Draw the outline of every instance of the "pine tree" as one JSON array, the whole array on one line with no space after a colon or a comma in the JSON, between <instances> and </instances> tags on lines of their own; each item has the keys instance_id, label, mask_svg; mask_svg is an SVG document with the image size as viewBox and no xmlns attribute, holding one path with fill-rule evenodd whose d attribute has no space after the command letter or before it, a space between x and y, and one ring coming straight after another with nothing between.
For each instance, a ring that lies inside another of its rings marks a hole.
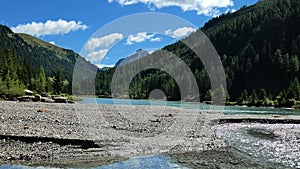
<instances>
[{"instance_id":1,"label":"pine tree","mask_svg":"<svg viewBox=\"0 0 300 169\"><path fill-rule=\"evenodd\" d=\"M244 90L243 91L237 101L238 104L240 105L244 105L248 104L248 98L249 100L248 95L248 93L246 89Z\"/></svg>"},{"instance_id":2,"label":"pine tree","mask_svg":"<svg viewBox=\"0 0 300 169\"><path fill-rule=\"evenodd\" d=\"M300 87L299 82L297 78L295 78L290 84L287 95L288 99L292 99L299 100L300 98Z\"/></svg>"},{"instance_id":3,"label":"pine tree","mask_svg":"<svg viewBox=\"0 0 300 169\"><path fill-rule=\"evenodd\" d=\"M54 81L53 84L53 89L55 94L60 94L62 91L63 87L63 83L61 71L62 70L58 69L55 76L53 80Z\"/></svg>"},{"instance_id":4,"label":"pine tree","mask_svg":"<svg viewBox=\"0 0 300 169\"><path fill-rule=\"evenodd\" d=\"M251 95L250 98L250 102L249 100L250 105L254 105L253 106L257 105L257 104L259 100L255 90L253 90Z\"/></svg>"},{"instance_id":5,"label":"pine tree","mask_svg":"<svg viewBox=\"0 0 300 169\"><path fill-rule=\"evenodd\" d=\"M40 93L45 91L46 89L47 83L47 79L43 68L41 67L39 71L39 74L37 80L37 88L36 90Z\"/></svg>"}]
</instances>

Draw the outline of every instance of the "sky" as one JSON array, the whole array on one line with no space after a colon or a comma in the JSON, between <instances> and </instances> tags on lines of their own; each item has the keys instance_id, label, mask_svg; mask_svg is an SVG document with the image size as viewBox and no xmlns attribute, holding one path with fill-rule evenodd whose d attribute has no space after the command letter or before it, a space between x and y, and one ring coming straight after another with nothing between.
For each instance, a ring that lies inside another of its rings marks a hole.
<instances>
[{"instance_id":1,"label":"sky","mask_svg":"<svg viewBox=\"0 0 300 169\"><path fill-rule=\"evenodd\" d=\"M224 13L236 11L244 5L251 5L257 2L257 0L160 0L42 0L1 0L0 11L0 24L10 27L15 33L26 33L58 46L73 50L85 58L99 67L111 67L120 59L129 56L139 49L143 49L152 52L174 42L188 35L204 25L210 19Z\"/></svg>"}]
</instances>

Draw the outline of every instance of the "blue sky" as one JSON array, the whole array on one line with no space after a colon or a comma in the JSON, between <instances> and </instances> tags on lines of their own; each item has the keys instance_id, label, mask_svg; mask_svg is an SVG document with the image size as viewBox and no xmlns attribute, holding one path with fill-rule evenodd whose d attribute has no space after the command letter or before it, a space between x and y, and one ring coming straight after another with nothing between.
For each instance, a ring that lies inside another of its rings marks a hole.
<instances>
[{"instance_id":1,"label":"blue sky","mask_svg":"<svg viewBox=\"0 0 300 169\"><path fill-rule=\"evenodd\" d=\"M85 57L93 63L100 66L107 65L112 65L119 59L127 56L133 53L138 49L142 48L151 51L161 48L166 45L172 43L194 31L214 16L239 9L242 5L250 5L258 1L256 0L185 0L181 1L175 0L50 0L1 0L0 11L0 24L8 26L15 32L24 32L61 47L71 49Z\"/></svg>"}]
</instances>

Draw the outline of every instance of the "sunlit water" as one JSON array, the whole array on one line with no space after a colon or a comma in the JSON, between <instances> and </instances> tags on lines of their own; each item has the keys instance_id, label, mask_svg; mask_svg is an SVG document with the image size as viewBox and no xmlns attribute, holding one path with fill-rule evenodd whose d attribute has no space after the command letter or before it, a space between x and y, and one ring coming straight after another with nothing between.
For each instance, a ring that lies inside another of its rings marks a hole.
<instances>
[{"instance_id":1,"label":"sunlit water","mask_svg":"<svg viewBox=\"0 0 300 169\"><path fill-rule=\"evenodd\" d=\"M276 163L281 163L289 167L296 168L300 168L300 125L292 124L229 124L225 124L219 126L217 130L217 135L227 141L233 147L234 147L241 152L248 155L253 159L259 162L264 164L265 162Z\"/></svg>"},{"instance_id":2,"label":"sunlit water","mask_svg":"<svg viewBox=\"0 0 300 169\"><path fill-rule=\"evenodd\" d=\"M150 157L145 157L133 158L129 160L126 161L113 164L101 166L102 167L91 168L94 169L141 169L185 169L184 167L180 167L179 165L172 163L166 158L162 156L148 156ZM35 168L44 169L50 169L50 167L30 167L26 166L10 165L2 165L4 166L0 166L0 169L37 169Z\"/></svg>"}]
</instances>

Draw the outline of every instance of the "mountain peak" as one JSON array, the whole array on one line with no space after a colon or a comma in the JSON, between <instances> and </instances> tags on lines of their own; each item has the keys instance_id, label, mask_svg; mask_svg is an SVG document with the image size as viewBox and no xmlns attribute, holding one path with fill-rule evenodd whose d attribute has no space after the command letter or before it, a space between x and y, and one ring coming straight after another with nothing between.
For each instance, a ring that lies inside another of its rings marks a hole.
<instances>
[{"instance_id":1,"label":"mountain peak","mask_svg":"<svg viewBox=\"0 0 300 169\"><path fill-rule=\"evenodd\" d=\"M141 58L146 56L149 55L149 52L145 50L141 49L138 49L135 54L132 55L125 58L120 59L116 64L115 67L122 66L123 66L129 63Z\"/></svg>"}]
</instances>

